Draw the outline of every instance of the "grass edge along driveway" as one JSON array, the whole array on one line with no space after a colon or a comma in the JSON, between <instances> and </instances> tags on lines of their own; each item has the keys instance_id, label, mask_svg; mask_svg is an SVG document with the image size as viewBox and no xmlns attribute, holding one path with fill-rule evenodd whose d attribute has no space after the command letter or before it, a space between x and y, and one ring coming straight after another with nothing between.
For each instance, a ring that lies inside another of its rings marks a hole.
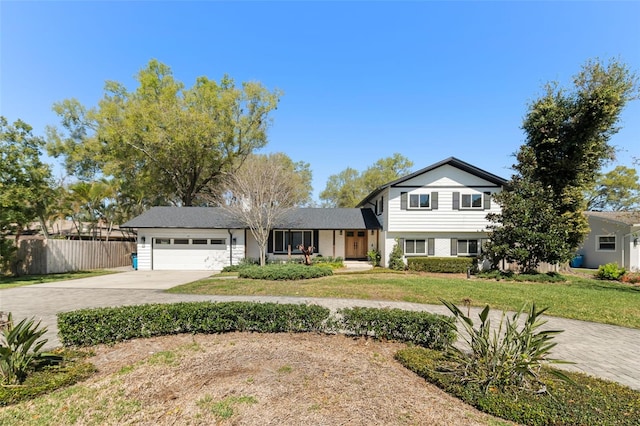
<instances>
[{"instance_id":1,"label":"grass edge along driveway","mask_svg":"<svg viewBox=\"0 0 640 426\"><path fill-rule=\"evenodd\" d=\"M472 306L483 306L487 304L493 309L516 311L524 304L535 302L538 307L549 307L547 315L640 329L640 287L620 283L566 275L567 281L563 283L530 283L488 280L475 278L468 279L455 275L450 276L406 273L359 273L355 274L337 274L332 276L308 280L286 281L277 281L238 279L222 279L216 276L172 288L167 292L176 293L221 295L284 296L397 301L440 305L440 297L462 305L467 298Z\"/></svg>"}]
</instances>

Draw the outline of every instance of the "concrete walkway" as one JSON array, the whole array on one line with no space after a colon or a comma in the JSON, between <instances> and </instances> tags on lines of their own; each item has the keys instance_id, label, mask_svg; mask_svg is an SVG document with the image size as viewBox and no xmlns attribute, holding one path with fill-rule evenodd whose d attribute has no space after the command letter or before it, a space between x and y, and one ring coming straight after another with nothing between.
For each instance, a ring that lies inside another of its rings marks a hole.
<instances>
[{"instance_id":1,"label":"concrete walkway","mask_svg":"<svg viewBox=\"0 0 640 426\"><path fill-rule=\"evenodd\" d=\"M42 324L48 327L49 346L59 346L56 313L84 308L189 301L241 301L316 304L335 310L355 306L383 308L396 308L445 314L450 314L444 306L397 302L338 299L254 296L218 296L167 294L162 290L210 276L210 272L202 271L132 271L117 274L67 281L42 284L0 290L0 311L13 313L14 318L35 317L42 320ZM555 358L572 361L577 364L558 367L582 372L618 382L640 391L640 330L547 316L547 328L565 330L554 339L558 343L552 352ZM492 322L497 323L500 319L500 313L494 312ZM472 309L472 318L476 318L477 309Z\"/></svg>"}]
</instances>

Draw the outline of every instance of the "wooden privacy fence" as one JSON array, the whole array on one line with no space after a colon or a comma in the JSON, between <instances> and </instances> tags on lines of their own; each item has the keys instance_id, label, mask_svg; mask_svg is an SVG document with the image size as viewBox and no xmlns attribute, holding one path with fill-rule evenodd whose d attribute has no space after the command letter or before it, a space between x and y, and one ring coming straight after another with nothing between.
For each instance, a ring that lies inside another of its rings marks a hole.
<instances>
[{"instance_id":1,"label":"wooden privacy fence","mask_svg":"<svg viewBox=\"0 0 640 426\"><path fill-rule=\"evenodd\" d=\"M17 255L17 270L19 274L46 274L119 267L131 265L131 253L136 251L136 243L115 241L111 242L99 241L64 240L50 240L20 240Z\"/></svg>"}]
</instances>

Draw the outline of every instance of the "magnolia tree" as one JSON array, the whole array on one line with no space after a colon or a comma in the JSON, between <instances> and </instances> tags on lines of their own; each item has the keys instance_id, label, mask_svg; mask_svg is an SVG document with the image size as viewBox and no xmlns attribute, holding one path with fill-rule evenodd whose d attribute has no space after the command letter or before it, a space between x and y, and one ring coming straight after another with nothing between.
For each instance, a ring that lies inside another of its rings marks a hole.
<instances>
[{"instance_id":1,"label":"magnolia tree","mask_svg":"<svg viewBox=\"0 0 640 426\"><path fill-rule=\"evenodd\" d=\"M586 210L585 191L592 187L603 164L614 158L614 149L608 142L618 130L617 124L621 113L628 101L637 98L638 92L637 78L625 65L615 61L608 64L590 60L574 78L574 87L570 90L561 88L556 84L547 85L544 95L530 104L523 126L527 140L517 153L516 174L496 200L502 207L501 213L487 215L490 222L490 241L485 248L495 265L501 260L518 263L524 270L535 270L540 262L561 263L570 260L588 232L588 223L582 212Z\"/></svg>"}]
</instances>

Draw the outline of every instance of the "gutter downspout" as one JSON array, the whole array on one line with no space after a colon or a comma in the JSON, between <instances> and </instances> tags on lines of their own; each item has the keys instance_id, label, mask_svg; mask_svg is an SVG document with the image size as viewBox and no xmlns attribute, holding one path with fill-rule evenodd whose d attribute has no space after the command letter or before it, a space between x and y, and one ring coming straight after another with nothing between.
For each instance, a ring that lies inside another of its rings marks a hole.
<instances>
[{"instance_id":1,"label":"gutter downspout","mask_svg":"<svg viewBox=\"0 0 640 426\"><path fill-rule=\"evenodd\" d=\"M230 262L230 266L233 266L233 235L231 229L228 229L229 236L230 236L229 241L229 245L230 259L229 257Z\"/></svg>"}]
</instances>

